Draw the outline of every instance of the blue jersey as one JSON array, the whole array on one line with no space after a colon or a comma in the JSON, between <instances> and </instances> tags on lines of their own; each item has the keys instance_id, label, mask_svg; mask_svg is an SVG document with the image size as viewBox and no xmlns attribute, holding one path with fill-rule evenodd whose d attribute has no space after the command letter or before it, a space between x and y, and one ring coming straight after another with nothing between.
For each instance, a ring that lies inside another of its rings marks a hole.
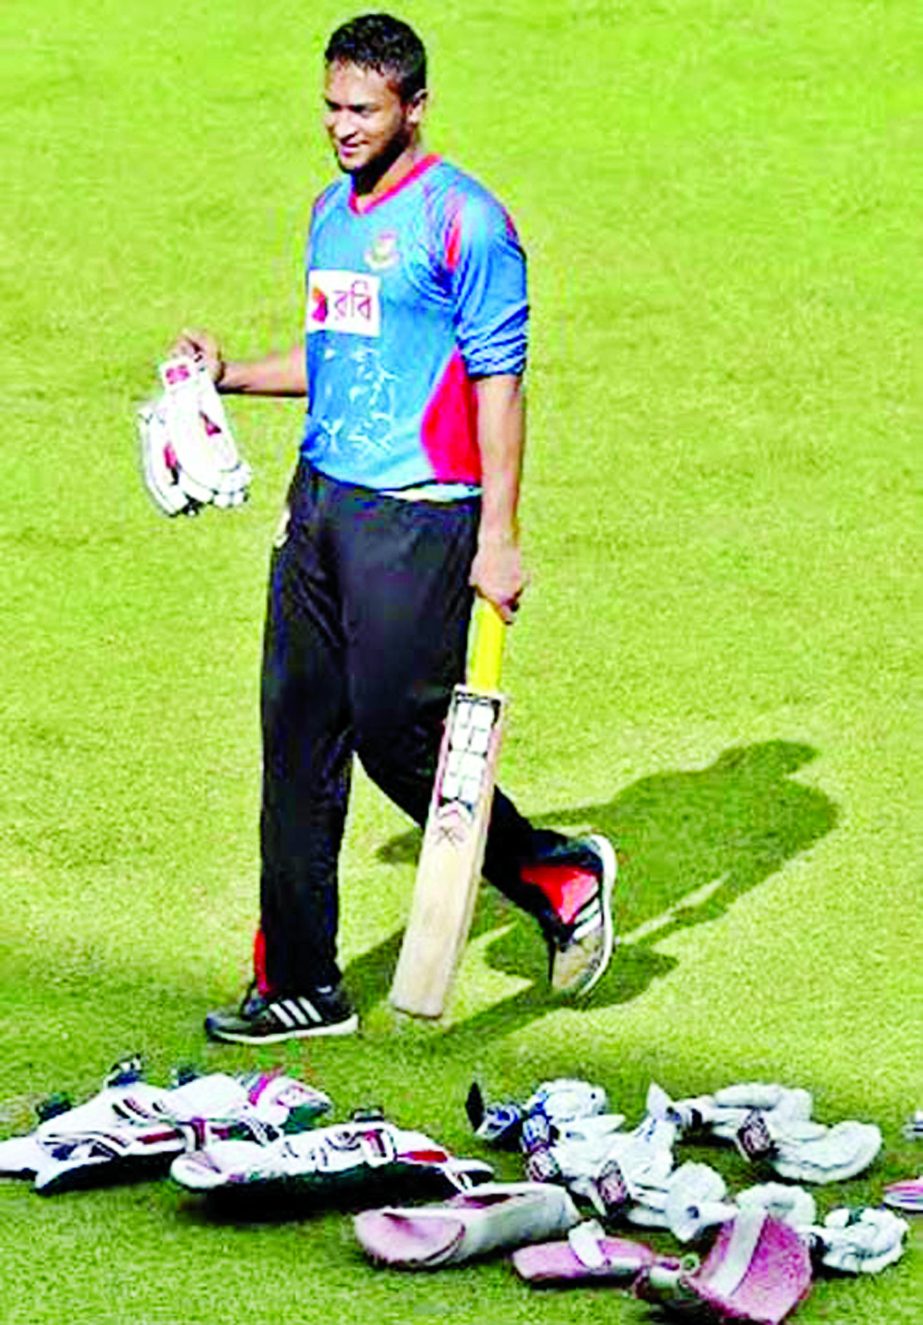
<instances>
[{"instance_id":1,"label":"blue jersey","mask_svg":"<svg viewBox=\"0 0 923 1325\"><path fill-rule=\"evenodd\" d=\"M321 194L313 209L307 248L306 357L309 406L301 452L315 468L335 479L389 492L442 484L447 495L476 488L481 477L473 378L524 372L528 313L524 254L509 215L485 188L436 156L427 156L392 189L358 212L349 177L336 182Z\"/></svg>"}]
</instances>

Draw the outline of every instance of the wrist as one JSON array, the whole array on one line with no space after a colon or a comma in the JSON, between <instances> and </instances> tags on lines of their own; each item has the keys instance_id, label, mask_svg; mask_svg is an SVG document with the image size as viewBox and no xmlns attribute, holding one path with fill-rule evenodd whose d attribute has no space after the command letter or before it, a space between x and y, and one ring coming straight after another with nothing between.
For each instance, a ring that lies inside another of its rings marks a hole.
<instances>
[{"instance_id":1,"label":"wrist","mask_svg":"<svg viewBox=\"0 0 923 1325\"><path fill-rule=\"evenodd\" d=\"M482 523L478 533L478 543L480 547L503 548L517 548L519 544L519 531L517 525L504 524L496 526Z\"/></svg>"}]
</instances>

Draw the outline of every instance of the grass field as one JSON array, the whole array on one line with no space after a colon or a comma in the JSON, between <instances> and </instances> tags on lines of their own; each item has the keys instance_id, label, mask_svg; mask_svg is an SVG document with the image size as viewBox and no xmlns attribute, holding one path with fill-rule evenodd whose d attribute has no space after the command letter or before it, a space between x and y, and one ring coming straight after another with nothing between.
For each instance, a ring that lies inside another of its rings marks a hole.
<instances>
[{"instance_id":1,"label":"grass field","mask_svg":"<svg viewBox=\"0 0 923 1325\"><path fill-rule=\"evenodd\" d=\"M215 329L235 356L290 343L300 330L300 254L309 202L333 170L318 124L320 51L329 28L351 12L330 4L8 0L4 8L4 482L0 488L2 708L0 1135L28 1127L31 1102L57 1088L88 1096L120 1052L142 1050L156 1079L185 1059L216 1069L279 1062L321 1084L345 1112L370 1101L460 1150L471 1149L461 1102L474 1075L492 1095L524 1095L543 1077L576 1073L603 1082L619 1110L638 1117L650 1079L681 1095L755 1078L810 1086L822 1121L858 1115L881 1123L886 1148L869 1177L820 1194L820 1208L878 1198L883 1182L920 1172L922 1152L900 1138L900 1121L923 1102L920 841L920 82L923 24L912 0L711 0L404 4L430 44L435 92L428 142L502 193L530 249L534 322L525 531L533 585L508 650L512 715L502 782L540 823L605 830L619 839L621 952L587 1008L554 1007L544 991L544 955L528 923L484 892L450 1021L438 1029L394 1028L384 1002L412 880L418 837L366 781L357 781L343 866L342 957L366 1027L361 1039L260 1053L205 1045L201 1016L243 987L256 905L257 677L267 551L298 441L297 405L235 402L233 419L258 476L246 511L173 524L155 514L138 481L132 413L177 329L190 322ZM270 1226L215 1224L165 1183L40 1199L24 1183L0 1186L2 1318L10 1324L191 1325L423 1319L534 1325L647 1319L646 1309L611 1290L531 1295L502 1262L417 1279L370 1270L341 1215ZM920 1221L905 1260L876 1280L824 1282L797 1314L805 1323L919 1322ZM735 1187L751 1179L732 1157L724 1168Z\"/></svg>"}]
</instances>

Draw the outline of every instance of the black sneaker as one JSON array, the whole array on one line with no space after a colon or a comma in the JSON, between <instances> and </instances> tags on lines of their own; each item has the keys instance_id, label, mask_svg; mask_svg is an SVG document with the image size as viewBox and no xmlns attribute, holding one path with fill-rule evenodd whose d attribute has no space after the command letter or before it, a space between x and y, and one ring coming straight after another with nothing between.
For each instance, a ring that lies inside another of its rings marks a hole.
<instances>
[{"instance_id":1,"label":"black sneaker","mask_svg":"<svg viewBox=\"0 0 923 1325\"><path fill-rule=\"evenodd\" d=\"M341 986L328 986L315 989L311 993L285 997L277 995L261 995L251 986L238 1009L227 1009L209 1013L204 1024L207 1036L216 1041L239 1043L273 1043L292 1039L351 1034L357 1031L360 1022Z\"/></svg>"}]
</instances>

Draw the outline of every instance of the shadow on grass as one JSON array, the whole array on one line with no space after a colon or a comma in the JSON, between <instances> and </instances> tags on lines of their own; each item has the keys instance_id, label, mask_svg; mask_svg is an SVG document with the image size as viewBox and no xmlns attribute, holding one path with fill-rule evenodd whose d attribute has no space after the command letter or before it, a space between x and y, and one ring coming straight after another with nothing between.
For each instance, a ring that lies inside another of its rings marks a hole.
<instances>
[{"instance_id":1,"label":"shadow on grass","mask_svg":"<svg viewBox=\"0 0 923 1325\"><path fill-rule=\"evenodd\" d=\"M632 1001L677 965L676 958L657 950L659 942L677 931L717 919L741 896L830 832L837 820L836 806L826 795L793 779L792 775L817 755L809 745L776 740L728 749L706 769L655 774L628 785L606 803L583 805L534 819L535 824L579 831L591 827L616 841L620 863L614 909L620 941L614 961L592 995L595 1007ZM515 909L495 889L483 888L472 928L472 938L499 931L486 948L490 966L531 981L526 989L449 1030L449 1039L510 1031L549 1011L552 1005L547 986L545 949L532 919ZM361 1010L376 1004L387 991L402 937L397 933L350 964L345 979ZM404 862L416 859L421 834L415 830L391 839L377 854L385 861Z\"/></svg>"}]
</instances>

